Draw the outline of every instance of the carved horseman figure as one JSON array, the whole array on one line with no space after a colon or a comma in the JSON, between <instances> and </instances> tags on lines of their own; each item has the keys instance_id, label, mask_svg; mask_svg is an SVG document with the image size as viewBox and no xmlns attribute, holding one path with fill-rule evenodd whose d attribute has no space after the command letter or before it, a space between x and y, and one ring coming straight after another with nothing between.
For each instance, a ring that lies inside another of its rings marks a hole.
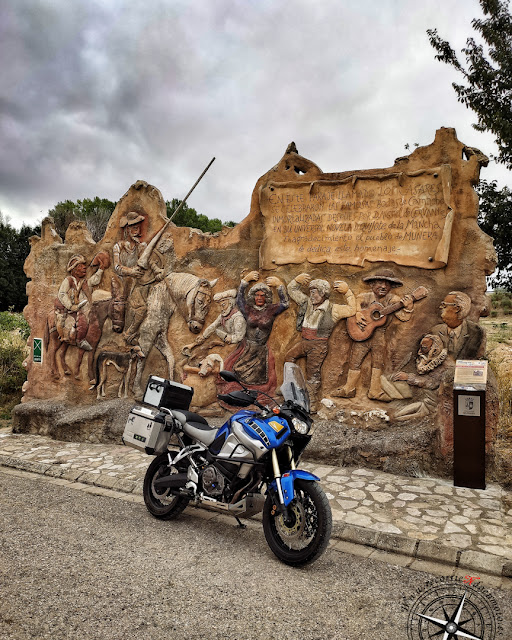
<instances>
[{"instance_id":1,"label":"carved horseman figure","mask_svg":"<svg viewBox=\"0 0 512 640\"><path fill-rule=\"evenodd\" d=\"M288 284L288 292L292 300L296 302L299 308L297 318L297 330L301 332L301 341L290 349L285 356L285 362L295 362L301 358L306 358L306 376L312 411L316 411L317 399L317 394L321 384L321 369L328 352L328 340L335 326L342 318L346 318L355 314L355 296L344 281L335 281L334 286L336 291L346 296L347 305L332 304L329 300L331 289L330 284L324 280L319 279L311 280L310 274L302 273ZM309 297L300 290L301 285L309 285Z\"/></svg>"},{"instance_id":2,"label":"carved horseman figure","mask_svg":"<svg viewBox=\"0 0 512 640\"><path fill-rule=\"evenodd\" d=\"M165 274L157 256L153 251L149 264L149 270L145 270L138 265L139 259L148 245L141 241L142 224L144 216L134 211L130 211L120 219L120 226L123 231L123 240L115 244L113 248L113 260L115 273L123 280L123 297L129 304L129 308L133 316L130 324L126 329L123 336L127 344L136 345L140 326L147 314L147 300L149 285L154 282L159 282L163 279Z\"/></svg>"},{"instance_id":3,"label":"carved horseman figure","mask_svg":"<svg viewBox=\"0 0 512 640\"><path fill-rule=\"evenodd\" d=\"M54 303L55 313L55 324L57 332L61 341L78 346L89 352L92 348L85 338L88 328L88 312L92 301L91 288L99 284L103 273L101 266L97 269L96 273L87 280L86 275L87 268L85 256L78 254L71 257L67 265L68 276L61 283L57 297Z\"/></svg>"}]
</instances>

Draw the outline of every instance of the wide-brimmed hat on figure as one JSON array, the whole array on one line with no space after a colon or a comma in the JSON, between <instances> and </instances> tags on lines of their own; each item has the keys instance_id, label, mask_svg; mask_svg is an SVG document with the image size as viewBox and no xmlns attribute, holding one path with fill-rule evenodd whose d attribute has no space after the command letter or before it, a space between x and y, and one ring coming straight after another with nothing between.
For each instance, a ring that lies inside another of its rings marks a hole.
<instances>
[{"instance_id":1,"label":"wide-brimmed hat on figure","mask_svg":"<svg viewBox=\"0 0 512 640\"><path fill-rule=\"evenodd\" d=\"M86 260L84 256L80 254L77 254L72 256L68 262L67 267L67 272L71 272L74 268L80 264L86 264Z\"/></svg>"},{"instance_id":2,"label":"wide-brimmed hat on figure","mask_svg":"<svg viewBox=\"0 0 512 640\"><path fill-rule=\"evenodd\" d=\"M120 227L122 228L126 226L130 226L138 223L144 221L144 216L134 211L130 211L125 215L121 217L120 222Z\"/></svg>"},{"instance_id":3,"label":"wide-brimmed hat on figure","mask_svg":"<svg viewBox=\"0 0 512 640\"><path fill-rule=\"evenodd\" d=\"M368 276L367 276L362 279L365 282L370 282L378 280L383 280L388 282L394 287L398 287L403 286L403 282L395 277L394 273L389 269L384 269L376 273Z\"/></svg>"}]
</instances>

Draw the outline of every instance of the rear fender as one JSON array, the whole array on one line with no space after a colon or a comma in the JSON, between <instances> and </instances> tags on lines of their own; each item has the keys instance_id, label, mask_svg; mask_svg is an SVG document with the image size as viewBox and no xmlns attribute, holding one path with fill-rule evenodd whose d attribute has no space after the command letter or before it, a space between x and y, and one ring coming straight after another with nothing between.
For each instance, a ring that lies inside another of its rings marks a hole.
<instances>
[{"instance_id":1,"label":"rear fender","mask_svg":"<svg viewBox=\"0 0 512 640\"><path fill-rule=\"evenodd\" d=\"M309 472L298 469L287 471L280 479L281 488L284 502L284 506L288 506L295 496L294 485L296 479L300 479L312 481L320 481L320 478ZM277 483L275 479L270 485L273 490L277 492Z\"/></svg>"}]
</instances>

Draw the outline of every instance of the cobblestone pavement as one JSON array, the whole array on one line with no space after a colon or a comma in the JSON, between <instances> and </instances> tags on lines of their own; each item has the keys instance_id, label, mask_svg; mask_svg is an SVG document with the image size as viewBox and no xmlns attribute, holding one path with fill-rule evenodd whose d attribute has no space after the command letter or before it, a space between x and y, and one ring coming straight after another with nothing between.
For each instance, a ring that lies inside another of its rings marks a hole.
<instances>
[{"instance_id":1,"label":"cobblestone pavement","mask_svg":"<svg viewBox=\"0 0 512 640\"><path fill-rule=\"evenodd\" d=\"M360 545L422 560L434 561L457 568L478 570L493 575L512 577L512 493L493 483L483 490L454 487L450 481L441 479L403 477L364 468L338 468L309 462L300 465L319 476L330 501L333 515L333 537L345 542L349 551L351 546ZM151 459L143 453L121 445L114 445L60 442L36 435L13 434L8 430L0 430L0 466L16 468L66 480L141 495L143 477Z\"/></svg>"}]
</instances>

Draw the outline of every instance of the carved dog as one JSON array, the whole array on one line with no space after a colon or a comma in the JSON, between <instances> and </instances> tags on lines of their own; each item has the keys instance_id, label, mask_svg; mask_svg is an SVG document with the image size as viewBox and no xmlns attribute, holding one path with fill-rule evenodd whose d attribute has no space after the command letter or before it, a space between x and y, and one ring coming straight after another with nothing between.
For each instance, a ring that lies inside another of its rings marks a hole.
<instances>
[{"instance_id":1,"label":"carved dog","mask_svg":"<svg viewBox=\"0 0 512 640\"><path fill-rule=\"evenodd\" d=\"M183 370L183 382L188 385L194 388L194 406L199 409L213 406L218 407L216 404L217 398L216 377L219 371L223 369L224 364L222 357L218 354L214 353L208 355L199 362L199 366L184 365Z\"/></svg>"},{"instance_id":2,"label":"carved dog","mask_svg":"<svg viewBox=\"0 0 512 640\"><path fill-rule=\"evenodd\" d=\"M117 371L123 374L118 391L118 398L127 397L129 384L133 366L136 359L144 359L143 353L139 346L133 346L129 352L120 352L104 351L99 354L96 361L96 381L90 388L90 390L97 388L97 400L105 396L105 390L108 374L108 366L113 365Z\"/></svg>"}]
</instances>

